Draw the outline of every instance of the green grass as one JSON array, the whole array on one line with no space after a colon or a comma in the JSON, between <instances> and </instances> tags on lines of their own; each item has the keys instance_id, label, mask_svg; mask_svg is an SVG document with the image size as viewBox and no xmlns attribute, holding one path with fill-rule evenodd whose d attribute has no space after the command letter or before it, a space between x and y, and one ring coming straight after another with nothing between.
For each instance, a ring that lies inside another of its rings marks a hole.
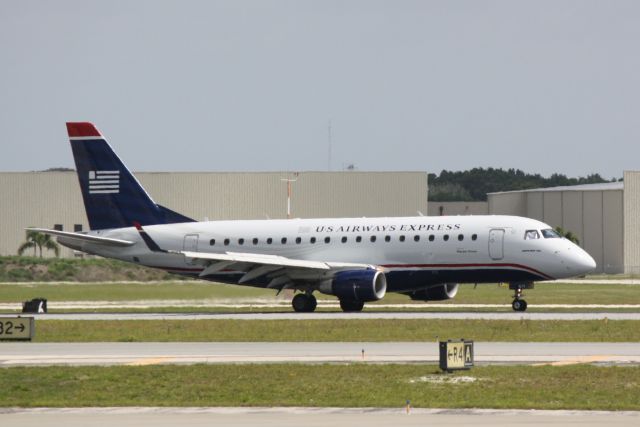
<instances>
[{"instance_id":1,"label":"green grass","mask_svg":"<svg viewBox=\"0 0 640 427\"><path fill-rule=\"evenodd\" d=\"M0 282L66 281L87 282L103 281L142 280L180 280L179 276L172 275L162 270L158 270L116 260L100 258L72 259L66 258L43 258L24 256L5 256L0 258Z\"/></svg>"},{"instance_id":2,"label":"green grass","mask_svg":"<svg viewBox=\"0 0 640 427\"><path fill-rule=\"evenodd\" d=\"M276 291L233 285L227 285L202 281L178 281L176 282L129 283L93 283L71 284L40 283L32 284L0 284L0 302L19 302L37 297L43 297L51 301L127 301L131 300L204 299L259 298L275 298Z\"/></svg>"},{"instance_id":3,"label":"green grass","mask_svg":"<svg viewBox=\"0 0 640 427\"><path fill-rule=\"evenodd\" d=\"M613 410L640 410L640 367L602 367L585 365L560 367L542 366L486 366L454 374L441 374L434 365L385 365L363 364L331 365L303 365L289 364L255 365L236 365L150 366L144 367L76 367L8 368L0 369L0 407L162 406L267 406L358 407L402 407L408 398L414 407L445 408L495 408ZM449 380L462 376L474 377L476 382L454 384ZM446 378L447 382L441 384L421 381L421 377L438 380Z\"/></svg>"},{"instance_id":4,"label":"green grass","mask_svg":"<svg viewBox=\"0 0 640 427\"><path fill-rule=\"evenodd\" d=\"M43 297L51 301L92 301L103 300L108 301L182 299L188 300L203 299L262 298L275 299L276 291L244 286L228 285L202 281L177 281L177 282L53 284L44 283L26 284L0 284L0 302L18 302L37 297ZM525 291L525 297L530 304L640 304L640 285L608 285L539 283L534 290ZM510 304L513 293L507 287L493 284L475 286L471 285L461 285L458 294L454 299L436 303L457 304ZM390 292L379 303L368 303L367 307L373 307L377 304L408 303L412 302L407 296ZM335 298L316 293L317 297L335 301ZM417 305L429 307L429 303L417 301Z\"/></svg>"},{"instance_id":5,"label":"green grass","mask_svg":"<svg viewBox=\"0 0 640 427\"><path fill-rule=\"evenodd\" d=\"M193 341L252 342L259 341L282 342L290 341L307 342L355 341L361 342L412 341L433 341L437 339L466 338L478 341L555 342L640 342L640 321L621 320L533 321L528 320L512 321L508 320L370 319L354 319L350 320L123 320L101 320L83 321L61 320L37 320L35 342L144 342Z\"/></svg>"}]
</instances>

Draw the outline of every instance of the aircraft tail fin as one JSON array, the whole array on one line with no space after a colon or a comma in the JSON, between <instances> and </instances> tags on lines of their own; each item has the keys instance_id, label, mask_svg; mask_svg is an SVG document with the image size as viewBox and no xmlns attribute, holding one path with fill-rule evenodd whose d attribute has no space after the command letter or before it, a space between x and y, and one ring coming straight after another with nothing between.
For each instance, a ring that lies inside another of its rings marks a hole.
<instances>
[{"instance_id":1,"label":"aircraft tail fin","mask_svg":"<svg viewBox=\"0 0 640 427\"><path fill-rule=\"evenodd\" d=\"M136 223L143 225L149 225L186 222L193 222L193 220L155 203L136 179L114 152L102 135L92 123L84 122L66 123L89 224L92 230L132 227Z\"/></svg>"}]
</instances>

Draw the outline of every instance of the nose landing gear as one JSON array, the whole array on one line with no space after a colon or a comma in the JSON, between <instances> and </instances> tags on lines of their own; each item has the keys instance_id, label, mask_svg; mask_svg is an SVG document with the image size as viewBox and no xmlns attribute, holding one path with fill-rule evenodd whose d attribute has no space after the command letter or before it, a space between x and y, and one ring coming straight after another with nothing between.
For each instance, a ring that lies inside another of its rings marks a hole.
<instances>
[{"instance_id":1,"label":"nose landing gear","mask_svg":"<svg viewBox=\"0 0 640 427\"><path fill-rule=\"evenodd\" d=\"M523 289L534 289L534 282L521 282L519 283L509 283L509 289L514 291L514 299L512 303L512 307L514 311L522 312L526 311L527 307L527 303L523 298L522 300L523 292L522 294Z\"/></svg>"}]
</instances>

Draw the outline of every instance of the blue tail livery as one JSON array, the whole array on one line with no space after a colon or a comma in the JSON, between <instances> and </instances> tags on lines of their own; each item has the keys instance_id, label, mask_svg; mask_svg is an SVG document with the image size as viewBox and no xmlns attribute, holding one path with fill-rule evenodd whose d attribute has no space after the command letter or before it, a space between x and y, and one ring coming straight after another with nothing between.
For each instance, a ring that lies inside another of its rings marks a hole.
<instances>
[{"instance_id":1,"label":"blue tail livery","mask_svg":"<svg viewBox=\"0 0 640 427\"><path fill-rule=\"evenodd\" d=\"M90 229L97 230L131 227L135 224L148 225L195 222L189 218L155 203L114 152L105 139L92 123L84 122L66 123Z\"/></svg>"}]
</instances>

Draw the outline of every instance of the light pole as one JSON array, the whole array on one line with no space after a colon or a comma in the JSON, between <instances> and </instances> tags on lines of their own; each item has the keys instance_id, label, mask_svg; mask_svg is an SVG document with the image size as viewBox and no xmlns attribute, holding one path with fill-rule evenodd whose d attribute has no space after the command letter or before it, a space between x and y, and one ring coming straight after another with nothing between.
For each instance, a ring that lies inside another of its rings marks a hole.
<instances>
[{"instance_id":1,"label":"light pole","mask_svg":"<svg viewBox=\"0 0 640 427\"><path fill-rule=\"evenodd\" d=\"M297 181L297 179L283 178L281 178L281 181L287 182L287 219L291 219L291 202L292 188L291 183ZM297 176L297 172L295 175Z\"/></svg>"}]
</instances>

